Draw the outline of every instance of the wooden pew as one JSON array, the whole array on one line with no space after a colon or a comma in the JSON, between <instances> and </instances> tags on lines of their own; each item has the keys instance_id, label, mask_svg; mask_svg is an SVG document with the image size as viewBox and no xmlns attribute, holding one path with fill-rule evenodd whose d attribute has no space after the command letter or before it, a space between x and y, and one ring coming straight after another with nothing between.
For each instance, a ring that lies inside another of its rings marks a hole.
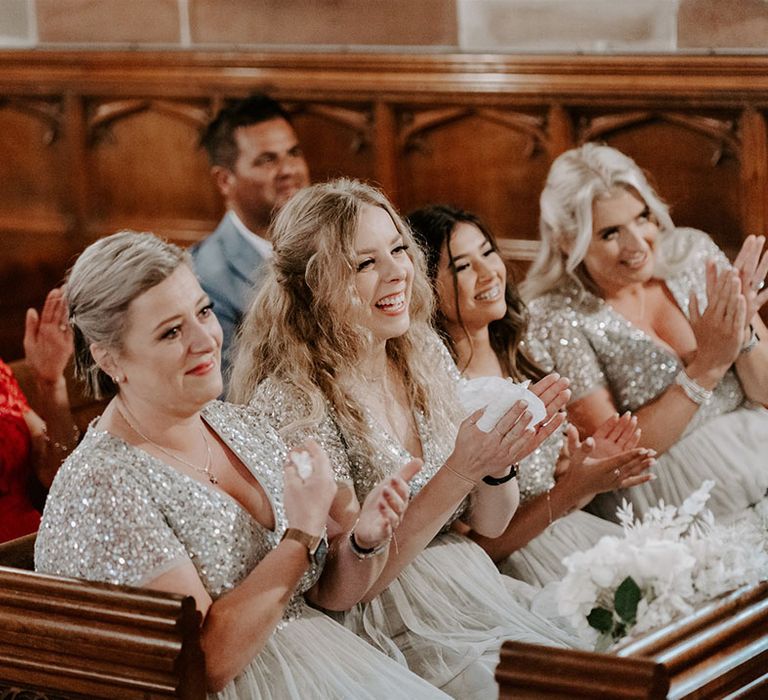
<instances>
[{"instance_id":1,"label":"wooden pew","mask_svg":"<svg viewBox=\"0 0 768 700\"><path fill-rule=\"evenodd\" d=\"M503 645L496 677L501 689L500 698L547 699L600 698L604 700L632 700L740 698L768 698L768 581L754 586L741 588L681 619L636 641L624 645L611 654L555 649L509 641Z\"/></svg>"},{"instance_id":2,"label":"wooden pew","mask_svg":"<svg viewBox=\"0 0 768 700\"><path fill-rule=\"evenodd\" d=\"M0 698L79 699L89 698L151 700L166 698L201 700L205 697L204 661L199 639L200 616L193 598L135 588L88 582L38 574L26 569L31 563L35 535L0 545Z\"/></svg>"}]
</instances>

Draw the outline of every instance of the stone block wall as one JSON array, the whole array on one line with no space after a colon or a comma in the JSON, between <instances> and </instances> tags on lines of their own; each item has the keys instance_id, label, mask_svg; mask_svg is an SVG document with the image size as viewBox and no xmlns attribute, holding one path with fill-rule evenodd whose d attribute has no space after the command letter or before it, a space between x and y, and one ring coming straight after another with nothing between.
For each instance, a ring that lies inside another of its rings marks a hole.
<instances>
[{"instance_id":1,"label":"stone block wall","mask_svg":"<svg viewBox=\"0 0 768 700\"><path fill-rule=\"evenodd\" d=\"M81 48L103 49L294 50L454 52L567 53L618 53L733 52L764 53L768 47L768 2L764 0L0 0L0 47Z\"/></svg>"}]
</instances>

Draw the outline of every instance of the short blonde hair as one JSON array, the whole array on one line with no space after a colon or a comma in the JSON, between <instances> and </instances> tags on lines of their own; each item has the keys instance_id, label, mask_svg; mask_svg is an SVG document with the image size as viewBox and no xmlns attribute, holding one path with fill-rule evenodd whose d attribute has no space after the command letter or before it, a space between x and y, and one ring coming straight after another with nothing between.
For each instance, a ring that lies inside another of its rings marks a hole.
<instances>
[{"instance_id":1,"label":"short blonde hair","mask_svg":"<svg viewBox=\"0 0 768 700\"><path fill-rule=\"evenodd\" d=\"M128 307L135 298L166 279L182 264L190 265L189 255L179 247L162 240L153 234L122 231L96 241L86 248L70 270L65 287L65 295L68 306L69 320L74 332L75 351L74 358L76 376L83 380L89 393L96 398L112 397L117 393L118 387L109 376L98 367L90 351L90 344L97 343L120 351L125 330Z\"/></svg>"}]
</instances>

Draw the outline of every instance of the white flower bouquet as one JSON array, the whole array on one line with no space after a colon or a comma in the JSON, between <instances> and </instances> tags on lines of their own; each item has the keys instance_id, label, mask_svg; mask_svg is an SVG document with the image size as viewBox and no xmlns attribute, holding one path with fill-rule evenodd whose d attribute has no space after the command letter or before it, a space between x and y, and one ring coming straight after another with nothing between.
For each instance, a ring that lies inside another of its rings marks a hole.
<instances>
[{"instance_id":1,"label":"white flower bouquet","mask_svg":"<svg viewBox=\"0 0 768 700\"><path fill-rule=\"evenodd\" d=\"M764 504L729 524L718 524L705 505L714 482L708 480L678 508L661 504L650 510L641 521L635 522L632 506L625 501L617 512L624 532L624 537L605 536L590 550L574 553L563 560L568 572L549 592L556 601L558 613L571 623L578 635L601 651L639 634L666 624L678 617L692 612L699 605L740 586L768 579L768 545L766 541L768 510Z\"/></svg>"}]
</instances>

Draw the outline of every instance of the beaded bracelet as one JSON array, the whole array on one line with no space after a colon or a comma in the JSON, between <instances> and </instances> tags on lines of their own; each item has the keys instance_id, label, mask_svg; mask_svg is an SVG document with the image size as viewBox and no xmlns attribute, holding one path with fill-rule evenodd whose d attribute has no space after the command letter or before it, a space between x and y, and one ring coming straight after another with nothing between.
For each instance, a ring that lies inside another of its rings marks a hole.
<instances>
[{"instance_id":1,"label":"beaded bracelet","mask_svg":"<svg viewBox=\"0 0 768 700\"><path fill-rule=\"evenodd\" d=\"M698 405L706 404L712 397L713 391L703 387L694 380L686 373L685 369L681 369L675 379L675 383L681 387L686 395L690 400Z\"/></svg>"},{"instance_id":2,"label":"beaded bracelet","mask_svg":"<svg viewBox=\"0 0 768 700\"><path fill-rule=\"evenodd\" d=\"M65 453L73 450L77 445L81 437L81 433L77 425L72 425L72 444L62 443L52 440L51 439L48 433L47 426L43 424L42 431L43 438L47 444L48 444L58 451Z\"/></svg>"}]
</instances>

